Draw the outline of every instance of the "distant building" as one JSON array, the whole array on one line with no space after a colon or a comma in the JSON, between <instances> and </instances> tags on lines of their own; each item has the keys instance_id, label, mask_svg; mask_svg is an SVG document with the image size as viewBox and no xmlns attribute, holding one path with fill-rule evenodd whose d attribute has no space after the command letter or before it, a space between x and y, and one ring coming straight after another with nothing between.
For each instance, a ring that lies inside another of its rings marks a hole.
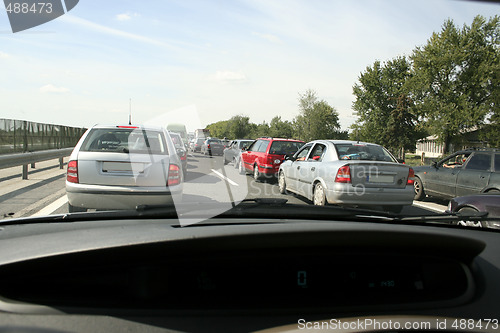
<instances>
[{"instance_id":1,"label":"distant building","mask_svg":"<svg viewBox=\"0 0 500 333\"><path fill-rule=\"evenodd\" d=\"M459 136L459 142L451 143L448 151L452 152L468 148L477 147L489 147L486 141L480 140L480 135L481 129L476 129L464 133ZM444 143L439 143L437 135L433 135L422 139L418 140L416 146L416 154L421 156L424 152L426 157L435 158L441 156L444 148Z\"/></svg>"}]
</instances>

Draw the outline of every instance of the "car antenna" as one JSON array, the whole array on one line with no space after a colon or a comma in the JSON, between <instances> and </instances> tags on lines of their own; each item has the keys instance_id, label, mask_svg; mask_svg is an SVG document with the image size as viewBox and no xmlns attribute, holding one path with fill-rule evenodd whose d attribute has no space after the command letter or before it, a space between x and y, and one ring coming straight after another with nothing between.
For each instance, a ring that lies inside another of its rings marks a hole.
<instances>
[{"instance_id":1,"label":"car antenna","mask_svg":"<svg viewBox=\"0 0 500 333\"><path fill-rule=\"evenodd\" d=\"M129 123L127 124L131 125L131 98L129 98Z\"/></svg>"}]
</instances>

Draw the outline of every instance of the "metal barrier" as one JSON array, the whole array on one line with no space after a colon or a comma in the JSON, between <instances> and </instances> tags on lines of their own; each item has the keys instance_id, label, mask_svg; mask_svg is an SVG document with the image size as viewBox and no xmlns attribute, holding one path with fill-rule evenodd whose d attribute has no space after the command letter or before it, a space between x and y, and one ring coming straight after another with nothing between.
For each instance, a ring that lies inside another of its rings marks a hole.
<instances>
[{"instance_id":1,"label":"metal barrier","mask_svg":"<svg viewBox=\"0 0 500 333\"><path fill-rule=\"evenodd\" d=\"M33 122L29 121L9 119L4 119L0 118L0 154L24 153L27 152L74 147L86 129L74 127Z\"/></svg>"},{"instance_id":2,"label":"metal barrier","mask_svg":"<svg viewBox=\"0 0 500 333\"><path fill-rule=\"evenodd\" d=\"M16 154L12 154L0 155L0 169L2 169L19 166L23 165L22 175L22 179L28 179L28 165L31 164L33 168L35 163L38 162L59 158L59 165L60 169L63 169L63 158L70 155L73 149L74 148L63 148L61 149L56 149L40 151L24 153Z\"/></svg>"}]
</instances>

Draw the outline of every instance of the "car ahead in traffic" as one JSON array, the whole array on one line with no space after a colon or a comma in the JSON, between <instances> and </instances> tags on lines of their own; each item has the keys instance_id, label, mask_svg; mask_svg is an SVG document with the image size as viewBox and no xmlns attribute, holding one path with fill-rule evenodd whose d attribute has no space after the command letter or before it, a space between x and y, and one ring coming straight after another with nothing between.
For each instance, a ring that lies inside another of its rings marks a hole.
<instances>
[{"instance_id":1,"label":"car ahead in traffic","mask_svg":"<svg viewBox=\"0 0 500 333\"><path fill-rule=\"evenodd\" d=\"M169 134L176 149L177 154L179 157L181 161L183 172L185 177L187 173L187 149L180 134L175 132L169 132Z\"/></svg>"},{"instance_id":2,"label":"car ahead in traffic","mask_svg":"<svg viewBox=\"0 0 500 333\"><path fill-rule=\"evenodd\" d=\"M201 149L203 144L206 139L204 138L197 138L193 139L190 145L190 148L192 152L201 152Z\"/></svg>"},{"instance_id":3,"label":"car ahead in traffic","mask_svg":"<svg viewBox=\"0 0 500 333\"><path fill-rule=\"evenodd\" d=\"M219 155L223 155L224 146L221 140L216 138L209 138L204 141L202 146L201 149L201 153L205 155L211 155L209 156Z\"/></svg>"},{"instance_id":4,"label":"car ahead in traffic","mask_svg":"<svg viewBox=\"0 0 500 333\"><path fill-rule=\"evenodd\" d=\"M460 196L490 192L500 192L500 150L491 148L493 149L481 148L483 149L470 149L458 151L437 162L430 166L425 166L415 167L415 180L414 184L415 200L423 200L427 195L444 199L448 199Z\"/></svg>"},{"instance_id":5,"label":"car ahead in traffic","mask_svg":"<svg viewBox=\"0 0 500 333\"><path fill-rule=\"evenodd\" d=\"M361 142L341 140L316 140L306 144L292 157L287 159L279 168L278 183L280 192L284 194L288 191L298 194L312 201L314 205L335 204L365 206L382 206L386 210L393 212L400 212L404 205L412 205L413 197L413 184L414 174L413 169L406 165L398 163L392 154L383 147L375 144Z\"/></svg>"},{"instance_id":6,"label":"car ahead in traffic","mask_svg":"<svg viewBox=\"0 0 500 333\"><path fill-rule=\"evenodd\" d=\"M280 165L284 161L286 156L291 156L296 153L299 148L303 146L305 142L298 140L267 137L261 137L252 143L248 148L243 150L240 156L240 161L238 169L241 174L251 173L256 181L264 177L274 177L277 175Z\"/></svg>"},{"instance_id":7,"label":"car ahead in traffic","mask_svg":"<svg viewBox=\"0 0 500 333\"><path fill-rule=\"evenodd\" d=\"M250 144L254 142L254 140L246 139L236 139L238 140L233 140L225 150L224 148L223 155L223 160L224 164L227 164L232 162L236 169L237 167L238 169L239 158L240 160L240 155L243 149L248 147Z\"/></svg>"},{"instance_id":8,"label":"car ahead in traffic","mask_svg":"<svg viewBox=\"0 0 500 333\"><path fill-rule=\"evenodd\" d=\"M180 158L172 141L165 129L161 128L137 126L110 126L96 125L86 131L77 144L70 156L67 169L66 188L69 212L85 211L89 209L132 209L139 205L153 205L172 204L174 195L182 194L183 180Z\"/></svg>"}]
</instances>

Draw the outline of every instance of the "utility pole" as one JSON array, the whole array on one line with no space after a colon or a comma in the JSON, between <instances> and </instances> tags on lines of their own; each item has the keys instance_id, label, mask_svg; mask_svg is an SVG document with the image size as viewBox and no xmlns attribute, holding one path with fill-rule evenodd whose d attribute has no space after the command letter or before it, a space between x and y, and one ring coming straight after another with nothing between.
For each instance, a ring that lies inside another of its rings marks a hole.
<instances>
[{"instance_id":1,"label":"utility pole","mask_svg":"<svg viewBox=\"0 0 500 333\"><path fill-rule=\"evenodd\" d=\"M131 125L131 98L129 98L129 125Z\"/></svg>"}]
</instances>

